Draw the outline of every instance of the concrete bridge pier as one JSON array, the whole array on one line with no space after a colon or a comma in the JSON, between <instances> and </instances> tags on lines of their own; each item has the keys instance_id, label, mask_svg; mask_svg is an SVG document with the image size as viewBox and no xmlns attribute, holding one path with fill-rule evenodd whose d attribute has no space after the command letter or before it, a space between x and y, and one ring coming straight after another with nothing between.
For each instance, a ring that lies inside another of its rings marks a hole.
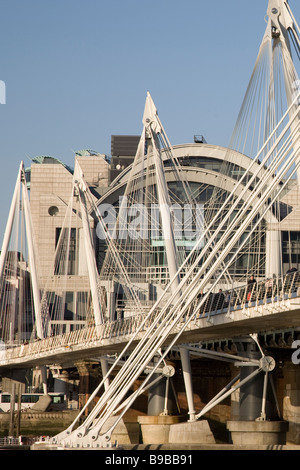
<instances>
[{"instance_id":1,"label":"concrete bridge pier","mask_svg":"<svg viewBox=\"0 0 300 470\"><path fill-rule=\"evenodd\" d=\"M167 383L167 379L163 379L149 389L148 394L148 405L147 412L148 416L152 416L167 415L172 413L175 408L174 404L174 400L172 397L172 391L170 387ZM153 367L158 363L158 358L154 356L153 363ZM160 373L156 374L153 374L153 379L155 379L161 375Z\"/></svg>"},{"instance_id":2,"label":"concrete bridge pier","mask_svg":"<svg viewBox=\"0 0 300 470\"><path fill-rule=\"evenodd\" d=\"M186 417L178 415L175 400L168 395L168 388L165 380L160 382L149 391L148 400L148 416L141 416L137 419L141 427L142 438L144 444L215 444L215 439L206 420L197 421L193 397L192 374L190 360L190 355L188 349L184 348L180 348L181 362L187 400L189 418L186 422ZM166 405L166 399L168 396L168 405ZM172 414L172 409L177 415Z\"/></svg>"},{"instance_id":3,"label":"concrete bridge pier","mask_svg":"<svg viewBox=\"0 0 300 470\"><path fill-rule=\"evenodd\" d=\"M240 388L239 409L239 419L236 421L229 421L226 426L231 433L233 444L240 445L277 445L286 443L286 435L288 428L288 423L279 419L275 398L272 391L269 377L263 371L248 381ZM249 337L236 340L238 354L245 357L245 362L247 359L254 359L258 360L262 357L254 340ZM255 366L241 365L240 380L242 381L257 369Z\"/></svg>"},{"instance_id":4,"label":"concrete bridge pier","mask_svg":"<svg viewBox=\"0 0 300 470\"><path fill-rule=\"evenodd\" d=\"M289 427L288 438L289 442L300 445L300 364L295 364L291 363L285 363L283 370L284 375L284 379L285 385L283 391L283 418L289 422Z\"/></svg>"},{"instance_id":5,"label":"concrete bridge pier","mask_svg":"<svg viewBox=\"0 0 300 470\"><path fill-rule=\"evenodd\" d=\"M144 444L169 444L169 435L170 425L179 422L181 418L178 416L172 414L176 409L174 401L172 397L172 392L168 378L164 378L148 390L148 399L147 416L139 416L138 421L141 427L142 439ZM158 363L158 358L154 356L152 364L154 366ZM161 375L160 373L158 374L153 374L153 379L155 379Z\"/></svg>"},{"instance_id":6,"label":"concrete bridge pier","mask_svg":"<svg viewBox=\"0 0 300 470\"><path fill-rule=\"evenodd\" d=\"M49 367L53 378L54 380L54 392L57 393L63 393L67 396L68 396L69 386L69 374L67 370L62 369L62 367L55 365Z\"/></svg>"},{"instance_id":7,"label":"concrete bridge pier","mask_svg":"<svg viewBox=\"0 0 300 470\"><path fill-rule=\"evenodd\" d=\"M264 378L264 374L260 373L241 387L240 389L239 412L239 421L254 421L261 417L262 405L262 398ZM246 337L237 342L236 343L239 356L245 357L245 360L250 359L260 360L261 354L254 340L250 337ZM254 366L242 366L240 372L240 380L243 380L258 368ZM267 414L271 413L270 404L268 400L267 405Z\"/></svg>"}]
</instances>

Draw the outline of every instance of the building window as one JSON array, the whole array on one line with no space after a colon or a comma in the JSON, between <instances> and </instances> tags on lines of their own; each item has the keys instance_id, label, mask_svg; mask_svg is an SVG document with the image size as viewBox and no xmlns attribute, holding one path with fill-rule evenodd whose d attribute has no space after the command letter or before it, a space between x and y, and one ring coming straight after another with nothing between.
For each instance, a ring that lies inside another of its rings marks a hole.
<instances>
[{"instance_id":1,"label":"building window","mask_svg":"<svg viewBox=\"0 0 300 470\"><path fill-rule=\"evenodd\" d=\"M62 234L62 228L57 227L56 230L55 245L56 249L59 243L59 245L55 262L54 275L76 275L78 271L77 254L77 232L76 228L68 228L64 229Z\"/></svg>"},{"instance_id":2,"label":"building window","mask_svg":"<svg viewBox=\"0 0 300 470\"><path fill-rule=\"evenodd\" d=\"M53 217L54 216L58 216L56 215L60 212L59 211L58 207L54 206L50 206L52 207L49 207L48 212L49 215Z\"/></svg>"},{"instance_id":3,"label":"building window","mask_svg":"<svg viewBox=\"0 0 300 470\"><path fill-rule=\"evenodd\" d=\"M73 320L74 318L74 292L66 292L65 297L65 303L64 316L64 320Z\"/></svg>"},{"instance_id":4,"label":"building window","mask_svg":"<svg viewBox=\"0 0 300 470\"><path fill-rule=\"evenodd\" d=\"M282 250L283 268L284 272L293 267L300 269L300 232L292 231L282 231Z\"/></svg>"}]
</instances>

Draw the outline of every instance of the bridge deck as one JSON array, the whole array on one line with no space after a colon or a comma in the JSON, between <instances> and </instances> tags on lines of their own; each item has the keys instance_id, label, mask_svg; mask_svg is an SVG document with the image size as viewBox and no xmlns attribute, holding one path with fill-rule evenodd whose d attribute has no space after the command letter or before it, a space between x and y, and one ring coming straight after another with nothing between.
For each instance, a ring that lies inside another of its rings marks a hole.
<instances>
[{"instance_id":1,"label":"bridge deck","mask_svg":"<svg viewBox=\"0 0 300 470\"><path fill-rule=\"evenodd\" d=\"M62 364L109 354L113 355L122 351L128 341L136 335L132 344L132 349L147 332L146 327L138 333L138 329L145 317L145 313L126 319L104 324L97 328L93 326L61 335L10 348L0 351L0 370L9 367L30 367L56 363ZM251 302L238 303L221 309L200 314L191 320L185 328L176 344L182 344L227 339L253 333L258 333L262 334L267 332L290 329L297 329L300 325L300 294L299 290L279 297L258 300ZM183 317L164 344L170 343L175 335L185 325Z\"/></svg>"}]
</instances>

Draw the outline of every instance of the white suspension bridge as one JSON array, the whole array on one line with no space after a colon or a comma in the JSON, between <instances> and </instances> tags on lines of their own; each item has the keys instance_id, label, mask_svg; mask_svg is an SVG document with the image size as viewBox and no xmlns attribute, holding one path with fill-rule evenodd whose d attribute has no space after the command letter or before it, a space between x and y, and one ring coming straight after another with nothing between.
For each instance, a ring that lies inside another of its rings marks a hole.
<instances>
[{"instance_id":1,"label":"white suspension bridge","mask_svg":"<svg viewBox=\"0 0 300 470\"><path fill-rule=\"evenodd\" d=\"M205 351L205 344L212 340L220 340L250 334L255 331L268 331L272 320L272 327L275 331L285 330L288 324L290 330L298 328L300 316L300 280L297 272L273 280L271 288L266 287L266 281L261 281L254 290L250 290L250 300L248 288L244 286L229 294L229 302L225 296L220 299L213 300L213 296L203 305L199 313L186 325L185 317L181 318L170 333L165 343L172 342L174 336L181 332L178 343L186 345L188 343L203 342L203 355L210 353ZM147 326L155 322L158 311L154 311L150 318L146 312L112 322L105 322L100 327L92 326L75 330L64 334L52 336L2 350L0 366L18 367L22 364L32 366L44 365L61 361L67 362L73 360L94 356L119 352L130 342L132 347L147 331ZM191 307L191 315L197 305L197 299Z\"/></svg>"},{"instance_id":2,"label":"white suspension bridge","mask_svg":"<svg viewBox=\"0 0 300 470\"><path fill-rule=\"evenodd\" d=\"M37 251L25 170L22 162L18 174L0 258L1 305L0 312L1 337L0 368L43 366L81 358L116 354L116 359L70 428L51 439L51 443L73 447L106 446L110 441L113 430L138 396L159 380L170 378L175 370L167 364L167 355L173 349L179 348L183 361L188 350L203 357L217 357L236 362L246 360L226 353L219 355L202 346L207 341L250 335L257 341L257 334L266 331L300 327L300 282L298 271L283 275L279 240L282 202L292 182L299 181L300 172L299 143L299 81L293 56L300 57L300 29L286 0L269 0L266 28L250 82L222 168L216 179L220 181L230 174L236 153L246 154L251 158L249 165L226 190L217 182L208 202L200 211L190 209L185 219L191 232L200 227L188 252L185 243L177 243L175 203L190 208L199 207L199 188L195 191L186 176L186 170L175 154L159 117L151 95L147 94L143 118L143 130L121 203L115 218L115 207L105 206L105 218L86 181L80 164L76 162L69 204L66 209L65 221L58 237L51 271L46 279L39 276L39 255ZM73 259L73 227L81 227L89 288L84 304L85 312L72 331L62 332L68 322L64 317L67 290ZM152 265L157 252L153 246L162 246L167 268L166 284L157 298L149 302L144 274ZM241 254L265 246L251 262L243 276L234 276L234 267ZM96 265L94 223L106 244L106 255L100 270ZM264 373L266 377L274 368L274 360L265 356L261 349L261 360L248 359L256 368L255 374ZM126 318L116 318L115 290L109 291L109 282L122 291L122 308ZM191 421L199 419L208 408L197 414L193 409L189 379L185 379ZM139 208L138 224L127 226L128 208ZM149 366L150 371L137 389L128 396L132 386ZM103 389L100 399L85 419L80 422L93 399ZM253 271L259 274L256 282L249 287L245 281ZM117 418L109 430L101 432L108 419L117 414ZM228 395L254 376L252 375L229 388ZM149 239L149 227L157 232L156 245ZM176 185L170 190L168 176L171 172ZM151 210L155 205L159 210L159 216ZM155 356L157 362L150 367ZM216 293L222 285L222 292Z\"/></svg>"}]
</instances>

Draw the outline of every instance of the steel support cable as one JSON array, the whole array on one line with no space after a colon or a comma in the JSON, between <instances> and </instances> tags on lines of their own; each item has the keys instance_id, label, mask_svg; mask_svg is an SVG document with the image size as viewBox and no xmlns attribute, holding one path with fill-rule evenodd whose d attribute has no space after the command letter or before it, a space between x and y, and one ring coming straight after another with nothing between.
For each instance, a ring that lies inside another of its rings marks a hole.
<instances>
[{"instance_id":1,"label":"steel support cable","mask_svg":"<svg viewBox=\"0 0 300 470\"><path fill-rule=\"evenodd\" d=\"M126 347L125 350L127 349Z\"/></svg>"},{"instance_id":2,"label":"steel support cable","mask_svg":"<svg viewBox=\"0 0 300 470\"><path fill-rule=\"evenodd\" d=\"M95 428L93 430L93 434L94 438L96 438L98 434L98 433L102 427L103 426L103 422L101 422L99 427L97 428L99 429ZM111 432L118 423L122 417L124 415L122 414L119 418L118 420L114 425L111 430ZM126 408L123 413L129 408L133 401L134 400L131 400L126 407ZM167 352L168 352L170 348L169 347ZM147 381L147 378L146 380L144 383Z\"/></svg>"},{"instance_id":3,"label":"steel support cable","mask_svg":"<svg viewBox=\"0 0 300 470\"><path fill-rule=\"evenodd\" d=\"M228 216L230 216L232 211L234 210L236 205L237 205L239 201L237 200L230 210L229 211ZM246 192L247 191L247 187L246 187L243 192ZM243 193L241 193L240 198L244 197L243 196ZM252 181L250 179L249 184L250 186L252 182ZM218 234L217 232L221 231L219 229L216 233L216 237ZM203 249L201 255L205 249L205 248ZM254 179L255 175L255 173L253 176ZM257 193L257 192L256 190L256 195ZM266 159L268 156L267 154L267 156ZM255 188L257 189L257 187ZM219 227L220 229L220 226ZM228 228L227 229L228 231ZM184 280L183 281L184 283Z\"/></svg>"},{"instance_id":4,"label":"steel support cable","mask_svg":"<svg viewBox=\"0 0 300 470\"><path fill-rule=\"evenodd\" d=\"M135 290L134 285L131 281L125 268L114 241L114 236L110 236L109 232L106 227L102 218L97 209L93 201L93 208L99 222L106 235L109 240L109 248L111 251L113 258L120 269L121 273L124 277L124 279L126 286L129 290L133 300L138 308L141 308L140 300L137 295ZM87 193L91 199L91 196L87 187Z\"/></svg>"},{"instance_id":5,"label":"steel support cable","mask_svg":"<svg viewBox=\"0 0 300 470\"><path fill-rule=\"evenodd\" d=\"M0 323L2 331L2 339L6 342L11 343L11 333L13 321L15 299L16 295L16 286L10 281L17 276L17 252L16 247L18 243L18 230L16 227L19 223L20 190L20 184L17 179L17 182L11 207L6 232L9 230L9 235L5 234L1 257L1 312ZM10 247L13 243L14 247Z\"/></svg>"},{"instance_id":6,"label":"steel support cable","mask_svg":"<svg viewBox=\"0 0 300 470\"><path fill-rule=\"evenodd\" d=\"M245 202L243 206L239 210L239 212L237 216L237 220L236 217L226 228L229 233L233 230L246 214L247 210L249 210L250 209L252 204L255 203L256 197L257 199L257 194L261 194L259 193L264 190L265 183L262 179L257 186L256 185L255 191L252 192L250 196ZM273 170L276 171L278 167L278 165L274 163L269 166L268 171L268 175L272 175ZM279 164L284 162L286 155L287 154L283 153L280 159ZM219 239L217 246L221 249L221 243Z\"/></svg>"},{"instance_id":7,"label":"steel support cable","mask_svg":"<svg viewBox=\"0 0 300 470\"><path fill-rule=\"evenodd\" d=\"M131 403L128 403L130 404L126 407L125 412L127 410ZM94 429L93 431L95 435L95 431L97 435L97 430ZM100 428L100 430L103 424L101 423ZM118 418L121 419L121 418L122 417ZM114 424L117 425L117 423Z\"/></svg>"},{"instance_id":8,"label":"steel support cable","mask_svg":"<svg viewBox=\"0 0 300 470\"><path fill-rule=\"evenodd\" d=\"M283 101L282 82L282 78L281 69L282 61L280 60L282 53L279 42L274 48L273 53L274 56L273 60L274 66L274 107L275 107L274 112L276 115L274 118L274 122L279 121L279 111L280 113L280 117L283 113L284 105Z\"/></svg>"},{"instance_id":9,"label":"steel support cable","mask_svg":"<svg viewBox=\"0 0 300 470\"><path fill-rule=\"evenodd\" d=\"M113 380L110 385L111 389L109 391L111 396L112 392L112 388L114 388L114 391L118 397L120 403L122 397L126 395L127 390L126 387L131 384L134 378L138 378L143 371L145 367L145 360L147 365L149 361L146 360L149 354L148 345L146 346L138 357L131 360L130 362L130 366L132 370L130 376L127 375L126 382L124 376L117 377L117 375ZM93 409L84 424L83 429L84 427L86 433L90 424L95 423L95 419L99 410ZM113 412L114 408L114 403L112 403L112 399L110 397L109 403L106 396L100 398L108 405L111 407L105 409L102 414L105 413L109 413ZM160 343L161 345L160 337L157 333L155 340L158 341L157 345L152 345L152 346L156 352L159 348ZM98 421L103 416L101 415ZM161 359L164 360L164 357ZM141 366L142 361L143 365Z\"/></svg>"},{"instance_id":10,"label":"steel support cable","mask_svg":"<svg viewBox=\"0 0 300 470\"><path fill-rule=\"evenodd\" d=\"M176 274L178 271L178 250L175 243L175 239L169 210L170 208L170 196L168 190L159 147L157 136L153 128L157 127L156 123L152 121L152 116L147 119L151 122L145 130L151 138L154 164L156 171L156 184L161 214L162 233L165 240L165 248L168 268L171 278L175 274L175 284L179 284L179 278ZM159 132L162 130L159 126Z\"/></svg>"},{"instance_id":11,"label":"steel support cable","mask_svg":"<svg viewBox=\"0 0 300 470\"><path fill-rule=\"evenodd\" d=\"M145 164L141 165L141 157L140 155L140 160L136 156L136 160L138 160L134 165L132 169L130 178L128 179L131 181L140 181L141 177L136 176L136 168L140 166L141 166L143 167L139 169L139 176L140 176L141 173L143 178L144 176L144 165ZM144 148L145 147L144 142L145 140L143 136L144 136L145 132L143 131L142 137L140 141L141 143L139 147L139 148L143 147ZM139 270L140 267L137 261L132 258L131 262L135 264L135 270ZM109 248L111 256L111 252L115 252L114 246L112 250L113 243L112 242ZM119 213L118 220L119 218L119 221L122 216L122 205ZM126 197L129 196L129 192L128 187L125 194ZM139 149L137 152L137 156L142 153ZM130 282L129 277L127 277L127 283L129 284ZM145 158L143 153L142 158L143 163L145 159ZM125 255L127 256L127 251L123 250ZM134 190L134 187L132 188L131 189L131 194ZM140 182L140 186L142 187L142 182ZM141 193L139 197L142 197ZM104 264L108 262L106 260ZM125 271L123 271L123 274L125 274ZM132 177L135 176L135 178ZM137 306L140 307L140 305ZM125 283L126 285L126 280Z\"/></svg>"},{"instance_id":12,"label":"steel support cable","mask_svg":"<svg viewBox=\"0 0 300 470\"><path fill-rule=\"evenodd\" d=\"M293 26L288 28L294 35L298 45L299 51L300 49L300 38L299 40L300 29L298 24L288 3L286 2L284 2L285 5L293 22Z\"/></svg>"},{"instance_id":13,"label":"steel support cable","mask_svg":"<svg viewBox=\"0 0 300 470\"><path fill-rule=\"evenodd\" d=\"M254 171L253 175L247 184L244 188L242 192L239 196L237 200L235 201L234 206L232 206L228 214L228 216L232 216L231 215L236 208L241 199L244 197L251 186L254 182L256 177L259 173L260 172L260 168L255 172ZM269 152L265 158L261 165L264 165L264 162L268 160L268 155L273 152ZM232 197L232 193L227 199L231 200L229 199ZM244 179L245 175L241 178ZM226 201L223 206L228 202ZM242 180L241 179L240 184L242 183ZM284 131L283 132L281 135L283 135Z\"/></svg>"},{"instance_id":14,"label":"steel support cable","mask_svg":"<svg viewBox=\"0 0 300 470\"><path fill-rule=\"evenodd\" d=\"M131 170L129 179L131 183L131 192L129 192L129 187L127 186L124 196L122 200L122 204L119 211L118 219L117 223L114 228L113 232L112 237L108 237L110 238L117 239L117 235L116 231L122 221L120 222L121 217L124 209L126 209L126 200L130 195L130 200L133 200L133 195L135 191L139 191L143 186L141 180L143 178L144 156L143 147L144 149L144 138L142 134L137 151L134 163ZM138 168L141 167L141 169Z\"/></svg>"},{"instance_id":15,"label":"steel support cable","mask_svg":"<svg viewBox=\"0 0 300 470\"><path fill-rule=\"evenodd\" d=\"M289 87L289 89L294 91L296 94L299 89L299 78L293 62L288 52L285 44L281 42L280 41L280 46L281 46L280 50L282 59L283 69L284 78Z\"/></svg>"},{"instance_id":16,"label":"steel support cable","mask_svg":"<svg viewBox=\"0 0 300 470\"><path fill-rule=\"evenodd\" d=\"M272 71L272 43L270 38L268 34L267 49L267 53L268 69L269 73L265 73L265 83L264 90L269 91L264 93L265 98L261 102L261 106L264 107L264 125L262 125L263 111L261 113L261 119L259 127L259 133L257 145L257 152L259 151L259 147L261 136L261 129L263 129L263 136L266 141L266 137L275 126L268 128L268 133L267 130L268 112L270 105L270 89L272 85L272 78L271 80L272 73L269 72Z\"/></svg>"},{"instance_id":17,"label":"steel support cable","mask_svg":"<svg viewBox=\"0 0 300 470\"><path fill-rule=\"evenodd\" d=\"M272 66L272 61L270 59L272 56L271 48L272 48L271 28L271 26L270 21L269 21L265 35L264 40L260 49L260 52L258 57L261 55L263 47L267 40L267 43L270 50L269 52L269 58L270 66ZM265 119L267 124L268 122L268 126L272 126L275 124L271 124L271 123L274 118L275 117L271 118L271 117L275 111L275 109L274 108L271 115L270 113L270 118ZM270 78L271 76L269 93L273 93L272 88L273 90L272 81L272 67L271 68L271 73ZM252 81L251 79L250 84Z\"/></svg>"},{"instance_id":18,"label":"steel support cable","mask_svg":"<svg viewBox=\"0 0 300 470\"><path fill-rule=\"evenodd\" d=\"M150 388L157 384L157 383L161 382L164 377L163 374L155 379L149 384L145 387L141 389L138 390L138 393L136 393L136 391L126 400L121 404L121 406L114 411L113 416L117 414L120 410L121 411L124 406L126 406L127 402L127 400L135 400L137 397L145 392Z\"/></svg>"},{"instance_id":19,"label":"steel support cable","mask_svg":"<svg viewBox=\"0 0 300 470\"><path fill-rule=\"evenodd\" d=\"M157 115L155 117L159 125L159 130L160 128L161 132L159 135L161 138L166 147L165 151L167 152L168 158L169 160L173 162L173 165L177 174L178 174L178 178L180 181L180 177L179 172L180 166L178 161L174 155L173 156L172 148L169 143L166 135ZM185 192L188 196L188 191L186 187ZM185 185L185 182L181 179L183 184Z\"/></svg>"},{"instance_id":20,"label":"steel support cable","mask_svg":"<svg viewBox=\"0 0 300 470\"><path fill-rule=\"evenodd\" d=\"M244 142L244 146L242 150L242 154L246 153L250 156L252 155L253 143L255 136L255 132L253 132L252 137L252 145L251 143L249 152L246 152L246 146L250 129L250 126L252 122L252 114L254 109L258 110L256 105L255 107L255 101L253 98L257 95L257 91L258 89L260 93L262 88L263 74L264 69L262 67L259 71L259 74L255 74L258 76L255 76L256 79L254 83L254 90L252 91L253 97L252 99L248 101L249 107L249 112L248 125L247 127L245 136L243 140ZM253 128L255 129L256 125L255 124L255 118L254 121ZM263 64L265 67L265 60L263 60ZM241 139L242 137L242 132L241 134Z\"/></svg>"},{"instance_id":21,"label":"steel support cable","mask_svg":"<svg viewBox=\"0 0 300 470\"><path fill-rule=\"evenodd\" d=\"M215 397L206 404L204 408L206 408L212 404L213 403L215 403L215 399L216 400L220 397L234 385L240 378L240 374L239 374L233 378ZM197 415L195 417L197 420ZM201 413L203 410L202 408Z\"/></svg>"},{"instance_id":22,"label":"steel support cable","mask_svg":"<svg viewBox=\"0 0 300 470\"><path fill-rule=\"evenodd\" d=\"M264 114L264 112L265 108L263 107L264 103L263 99L259 99L260 98L260 94L264 93L263 92L264 87L262 85L264 80L264 76L262 72L260 82L258 85L259 92L258 99L261 102L261 106L256 106L256 112L254 121L253 126L254 130L252 134L252 138L249 155L250 156L253 154L253 150L255 142L255 131L258 119L258 115L259 117L259 126L258 124L259 133L257 137L257 146L255 151L255 155L259 150L260 146L260 131L262 127L262 121ZM266 96L265 95L265 100L267 100Z\"/></svg>"},{"instance_id":23,"label":"steel support cable","mask_svg":"<svg viewBox=\"0 0 300 470\"><path fill-rule=\"evenodd\" d=\"M72 214L73 210L73 198L71 198L71 204L68 225L64 234L63 235L65 241L66 239L66 246L64 249L64 241L63 244L63 269L62 276L63 282L62 289L62 293L60 301L61 303L61 308L58 313L58 319L59 321L63 320L64 314L64 309L66 302L66 290L67 276L69 272L70 247L71 241ZM61 334L62 330L62 326L57 324L57 329ZM60 269L58 272L60 273ZM58 267L61 268L61 266Z\"/></svg>"},{"instance_id":24,"label":"steel support cable","mask_svg":"<svg viewBox=\"0 0 300 470\"><path fill-rule=\"evenodd\" d=\"M178 161L174 160L172 152L167 149L165 151L168 158L172 163L176 171L175 172L176 176L177 174L177 178L179 181L178 169L179 168L177 168L179 164ZM156 148L155 145L153 135L152 137L152 143L154 148ZM186 188L184 188L184 189L186 193ZM143 132L144 135L145 131L145 129ZM144 172L144 167L143 170Z\"/></svg>"},{"instance_id":25,"label":"steel support cable","mask_svg":"<svg viewBox=\"0 0 300 470\"><path fill-rule=\"evenodd\" d=\"M176 159L176 163L177 165L176 170L180 179L185 181L186 186L185 190L188 201L187 201L190 206L193 207L197 206L197 193L195 194L194 195L190 187L183 174L184 173L183 169L178 161L178 159ZM202 225L202 220L199 219L199 215L196 209L196 227ZM168 190L176 203L176 198L178 201L178 203L183 203L182 199L178 199L175 193L173 196L172 191ZM189 223L193 223L193 214L187 218L185 218L185 222L188 226ZM228 271L224 274L226 278L228 283L232 282L232 279ZM210 240L211 235L209 231L208 230L207 235ZM206 221L204 219L203 222L203 227L205 228ZM172 151L170 148L170 152L172 153Z\"/></svg>"},{"instance_id":26,"label":"steel support cable","mask_svg":"<svg viewBox=\"0 0 300 470\"><path fill-rule=\"evenodd\" d=\"M55 297L55 293L50 295L54 295L53 302L51 302L51 296L49 299L49 285L53 276L53 271L55 274L62 261L63 253L63 245L65 233L65 227L70 225L70 213L72 212L73 200L73 193L69 201L62 226L54 253L53 264L44 288L41 298L41 313L43 324L44 329L46 330L48 326L49 319L47 318L49 313L48 308L50 302L53 303L53 313L54 317L56 317L58 312L57 307L59 307L58 300L55 301ZM51 285L51 290L53 289Z\"/></svg>"},{"instance_id":27,"label":"steel support cable","mask_svg":"<svg viewBox=\"0 0 300 470\"><path fill-rule=\"evenodd\" d=\"M128 402L133 403L137 397L146 391L151 387L160 382L165 376L161 375L151 382L151 383L144 387L138 389L125 399L118 408L116 408L111 412L110 416L114 416L126 406ZM95 420L97 415L93 415L93 418L89 415L82 426L78 427L75 431L77 435L84 436L94 428L95 428L99 419ZM107 406L111 404L111 399L107 404ZM118 423L112 425L114 429ZM109 428L106 432L110 432Z\"/></svg>"},{"instance_id":28,"label":"steel support cable","mask_svg":"<svg viewBox=\"0 0 300 470\"><path fill-rule=\"evenodd\" d=\"M261 63L265 66L265 61L264 57L265 51L266 46L268 46L269 39L265 34L261 44L253 70L242 104L233 133L229 147L233 149L233 142L240 136L238 141L236 143L235 148L240 148L241 142L243 135L238 129L244 127L244 123L246 122L246 118L249 113L249 108L250 104L253 100L255 85L257 81L257 77L262 68Z\"/></svg>"},{"instance_id":29,"label":"steel support cable","mask_svg":"<svg viewBox=\"0 0 300 470\"><path fill-rule=\"evenodd\" d=\"M255 179L258 175L261 170L259 168L255 171L254 171L253 175L246 185L244 189L243 194L248 190L255 181ZM233 211L237 206L241 199L241 197L239 197L236 202L235 205L231 207L229 214L231 214ZM223 205L223 208L225 208L227 203L229 202L232 197L231 193ZM246 177L247 172L246 174L245 172L244 174L240 181L239 181L237 186L241 184ZM267 160L268 160L268 155L271 153L268 153L266 159L265 157L261 165L262 167ZM249 167L248 171L249 173L251 168L254 163L254 160ZM217 217L218 216L214 217L217 218Z\"/></svg>"},{"instance_id":30,"label":"steel support cable","mask_svg":"<svg viewBox=\"0 0 300 470\"><path fill-rule=\"evenodd\" d=\"M100 224L102 229L109 241L109 248L113 258L117 266L119 267L121 274L124 278L125 283L125 287L130 291L130 294L137 307L137 308L141 308L141 304L139 299L135 291L134 286L131 281L125 268L114 241L115 231L111 236L108 229L104 223L103 219L99 213L98 208L97 208L91 195L89 189L85 183L82 174L81 178L84 183L86 190L87 196L91 205Z\"/></svg>"},{"instance_id":31,"label":"steel support cable","mask_svg":"<svg viewBox=\"0 0 300 470\"><path fill-rule=\"evenodd\" d=\"M84 423L84 426L82 426L75 431L76 433L79 432L83 432L81 428L84 428L84 433L88 432L88 428L90 425L94 420L96 415L98 414L98 410L94 409L95 410L92 410ZM115 383L117 376L112 383L111 381L110 388L110 393L111 391L112 384L114 384L117 391L118 396L120 397L119 392L120 392L119 387L121 387L121 392L124 386L124 378L121 377L121 379L117 385ZM101 388L105 381L109 376L111 371L109 371L107 375L103 379L99 385L95 390L91 396L90 399L91 400L93 399ZM67 434L72 430L74 426L82 415L84 411L85 408L83 408L80 413L76 419L68 429ZM101 400L102 400L107 404L108 397L106 392L105 391L103 396L102 394ZM125 395L126 392L122 394ZM140 375L140 371L138 375Z\"/></svg>"},{"instance_id":32,"label":"steel support cable","mask_svg":"<svg viewBox=\"0 0 300 470\"><path fill-rule=\"evenodd\" d=\"M267 209L268 211L268 208L273 204L270 204L270 205ZM198 306L197 309L198 311ZM273 203L273 201L271 202ZM259 223L259 222L258 221L258 223ZM234 256L233 257L234 259Z\"/></svg>"},{"instance_id":33,"label":"steel support cable","mask_svg":"<svg viewBox=\"0 0 300 470\"><path fill-rule=\"evenodd\" d=\"M9 211L8 218L6 226L3 240L2 244L0 260L0 286L2 290L2 284L5 283L5 271L9 270L9 266L7 263L7 259L9 248L10 239L13 231L14 222L17 208L20 200L20 189L22 170L22 165L21 163L18 173L14 189L14 191Z\"/></svg>"},{"instance_id":34,"label":"steel support cable","mask_svg":"<svg viewBox=\"0 0 300 470\"><path fill-rule=\"evenodd\" d=\"M222 401L229 396L235 391L246 383L251 380L263 370L260 366L258 369L254 371L241 381L235 386L232 387L220 396L209 405L206 405L201 411L201 412L196 415L196 419L198 419L205 414Z\"/></svg>"},{"instance_id":35,"label":"steel support cable","mask_svg":"<svg viewBox=\"0 0 300 470\"><path fill-rule=\"evenodd\" d=\"M260 170L259 168L253 175L251 179L248 182L245 187L244 192L245 193L251 186L255 180L256 176L259 174ZM237 186L242 184L243 180L247 177L247 172L245 172L240 181L239 181ZM232 196L231 193L223 205L223 209L230 200ZM266 143L263 147L262 151L263 151L270 139L274 134L274 130L270 137ZM253 160L248 170L249 173L251 169L255 162ZM287 112L278 125L282 123L288 112ZM266 157L262 163L261 166L263 166L265 161L267 161L268 157L268 156ZM192 253L191 253L187 259L186 260L184 264L186 264ZM260 151L255 161L259 158L261 152ZM236 206L241 198L238 198L237 203L234 205ZM230 213L232 213L234 208L232 207L230 211ZM214 219L210 225L211 227L214 222ZM201 240L204 239L202 235ZM215 219L218 217L216 215ZM196 247L195 247L193 251L194 251Z\"/></svg>"}]
</instances>

